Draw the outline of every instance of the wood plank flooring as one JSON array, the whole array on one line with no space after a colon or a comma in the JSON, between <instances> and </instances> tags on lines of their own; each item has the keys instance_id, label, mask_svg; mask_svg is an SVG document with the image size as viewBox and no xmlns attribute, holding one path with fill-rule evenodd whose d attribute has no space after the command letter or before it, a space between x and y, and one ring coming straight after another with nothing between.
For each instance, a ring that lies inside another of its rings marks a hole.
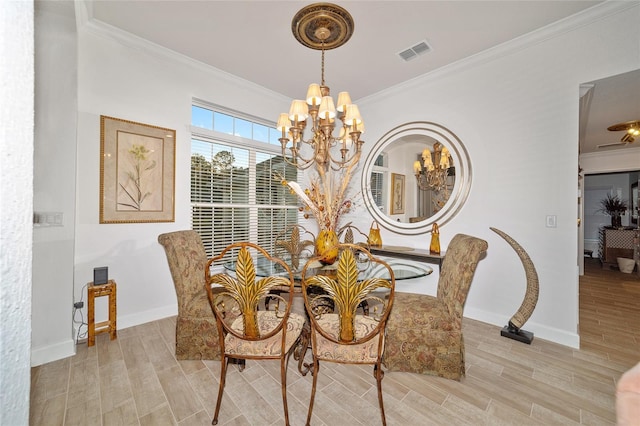
<instances>
[{"instance_id":1,"label":"wood plank flooring","mask_svg":"<svg viewBox=\"0 0 640 426\"><path fill-rule=\"evenodd\" d=\"M463 321L468 372L461 382L416 374L388 372L382 382L388 425L611 425L615 424L615 384L620 375L640 360L640 280L638 276L600 269L598 260L587 260L585 276L580 279L580 323L581 349L577 350L536 338L528 345L501 337L497 327L469 319ZM118 340L110 341L107 334L98 335L95 347L79 344L76 356L32 368L30 425L210 425L218 387L219 361L177 361L173 355L175 323L174 317L118 331ZM374 378L370 367L346 366L321 363L312 425L372 425L381 424ZM282 425L283 420L278 361L254 362L241 373L230 366L219 421L220 425ZM301 377L292 359L288 371L289 414L292 425L304 425L311 389L311 376Z\"/></svg>"}]
</instances>

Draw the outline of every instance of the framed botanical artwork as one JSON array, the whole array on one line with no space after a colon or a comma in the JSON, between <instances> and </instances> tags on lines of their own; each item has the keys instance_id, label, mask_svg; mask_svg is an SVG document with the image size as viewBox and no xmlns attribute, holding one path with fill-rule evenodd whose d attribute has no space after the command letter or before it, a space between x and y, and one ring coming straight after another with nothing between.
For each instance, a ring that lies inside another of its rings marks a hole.
<instances>
[{"instance_id":1,"label":"framed botanical artwork","mask_svg":"<svg viewBox=\"0 0 640 426\"><path fill-rule=\"evenodd\" d=\"M391 175L391 189L392 187L391 196L391 203L390 214L392 215L405 213L405 175L393 173Z\"/></svg>"},{"instance_id":2,"label":"framed botanical artwork","mask_svg":"<svg viewBox=\"0 0 640 426\"><path fill-rule=\"evenodd\" d=\"M159 127L101 115L100 206L100 223L128 223L173 222L175 218L175 145L176 131Z\"/></svg>"}]
</instances>

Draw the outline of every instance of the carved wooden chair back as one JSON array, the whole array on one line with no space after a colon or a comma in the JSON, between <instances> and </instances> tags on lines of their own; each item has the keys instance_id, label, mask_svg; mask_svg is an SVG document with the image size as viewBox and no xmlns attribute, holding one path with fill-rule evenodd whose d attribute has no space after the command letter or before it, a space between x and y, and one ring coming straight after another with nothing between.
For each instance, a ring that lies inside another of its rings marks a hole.
<instances>
[{"instance_id":1,"label":"carved wooden chair back","mask_svg":"<svg viewBox=\"0 0 640 426\"><path fill-rule=\"evenodd\" d=\"M338 262L328 267L321 267L315 257L306 263L302 271L302 290L306 309L310 319L313 360L313 385L307 420L308 425L312 414L320 360L330 362L350 364L373 364L378 389L378 396L383 424L386 424L382 395L381 384L383 373L380 365L383 353L385 325L394 299L395 279L393 271L387 263L375 257L362 246L353 244L340 244ZM362 271L369 268L376 268L390 278L386 279L377 277L362 279ZM361 313L357 308L368 302L368 310Z\"/></svg>"},{"instance_id":2,"label":"carved wooden chair back","mask_svg":"<svg viewBox=\"0 0 640 426\"><path fill-rule=\"evenodd\" d=\"M294 280L291 270L283 260L273 257L259 245L248 242L231 244L218 255L208 260L204 271L208 298L218 326L222 354L220 384L213 422L217 424L229 359L241 360L260 359L279 359L281 368L281 382L285 421L289 424L286 394L286 370L288 358L300 336L305 320L303 315L291 312ZM263 269L285 271L276 275L263 277L257 277L255 262L274 262L278 267ZM276 295L270 294L269 298L276 300L274 309L265 309L264 300L272 287L288 287L290 291ZM212 268L219 260L233 258L233 268L226 268L214 274Z\"/></svg>"}]
</instances>

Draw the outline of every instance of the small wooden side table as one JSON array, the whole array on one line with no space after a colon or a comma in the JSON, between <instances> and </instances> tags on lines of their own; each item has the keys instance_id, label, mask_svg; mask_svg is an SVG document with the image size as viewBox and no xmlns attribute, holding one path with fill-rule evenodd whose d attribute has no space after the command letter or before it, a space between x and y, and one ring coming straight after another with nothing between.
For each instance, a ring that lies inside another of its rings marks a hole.
<instances>
[{"instance_id":1,"label":"small wooden side table","mask_svg":"<svg viewBox=\"0 0 640 426\"><path fill-rule=\"evenodd\" d=\"M116 319L116 295L117 287L114 280L109 280L107 284L95 285L91 281L88 285L88 347L95 345L95 337L97 334L109 332L111 341L117 338ZM95 297L108 296L108 303L109 307L108 320L95 324Z\"/></svg>"}]
</instances>

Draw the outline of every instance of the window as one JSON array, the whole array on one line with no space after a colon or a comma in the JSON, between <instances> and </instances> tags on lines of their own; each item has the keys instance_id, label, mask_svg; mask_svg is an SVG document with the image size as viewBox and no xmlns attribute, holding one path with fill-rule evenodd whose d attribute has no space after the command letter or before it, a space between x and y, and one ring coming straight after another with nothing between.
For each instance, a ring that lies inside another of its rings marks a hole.
<instances>
[{"instance_id":1,"label":"window","mask_svg":"<svg viewBox=\"0 0 640 426\"><path fill-rule=\"evenodd\" d=\"M279 139L282 135L275 128L262 123L256 117L244 118L240 117L241 113L233 111L227 111L220 107L215 107L207 104L201 101L194 101L196 104L192 106L192 126L210 130L228 135L232 135L255 141L262 142L279 147L281 146Z\"/></svg>"},{"instance_id":2,"label":"window","mask_svg":"<svg viewBox=\"0 0 640 426\"><path fill-rule=\"evenodd\" d=\"M269 143L270 135L278 133L270 126L213 109L195 105L192 109L191 178L192 228L200 234L208 256L212 256L233 242L246 241L256 242L269 251L273 250L273 235L287 226L298 222L298 209L296 197L274 177L276 173L288 180L297 181L297 169L285 163L280 154L280 145Z\"/></svg>"},{"instance_id":3,"label":"window","mask_svg":"<svg viewBox=\"0 0 640 426\"><path fill-rule=\"evenodd\" d=\"M383 187L385 179L385 173L383 172L372 171L370 184L371 192L373 198L376 205L380 210L381 212L385 212L384 194Z\"/></svg>"},{"instance_id":4,"label":"window","mask_svg":"<svg viewBox=\"0 0 640 426\"><path fill-rule=\"evenodd\" d=\"M386 176L388 175L387 162L387 154L383 152L378 156L374 162L370 180L370 185L372 196L377 207L384 213L386 212L385 206L386 204L385 196Z\"/></svg>"}]
</instances>

